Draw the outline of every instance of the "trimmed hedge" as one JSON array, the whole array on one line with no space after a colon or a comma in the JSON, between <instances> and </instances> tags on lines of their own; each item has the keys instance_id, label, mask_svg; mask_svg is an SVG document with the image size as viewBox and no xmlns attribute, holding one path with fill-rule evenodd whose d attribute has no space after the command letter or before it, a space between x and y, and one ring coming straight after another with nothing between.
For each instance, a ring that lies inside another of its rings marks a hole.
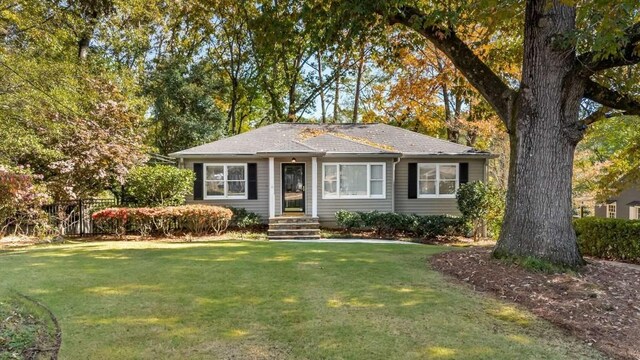
<instances>
[{"instance_id":1,"label":"trimmed hedge","mask_svg":"<svg viewBox=\"0 0 640 360\"><path fill-rule=\"evenodd\" d=\"M640 221L631 220L589 217L574 220L574 226L578 239L578 243L582 254L599 258L631 262L640 263Z\"/></svg>"},{"instance_id":2,"label":"trimmed hedge","mask_svg":"<svg viewBox=\"0 0 640 360\"><path fill-rule=\"evenodd\" d=\"M389 234L393 235L404 234L427 238L432 238L440 236L463 236L467 234L469 230L468 224L463 218L446 215L430 215L424 216L413 214L404 214L374 211L370 212L355 212L340 210L335 215L338 225L348 230L357 229L370 229L374 230L379 234Z\"/></svg>"},{"instance_id":3,"label":"trimmed hedge","mask_svg":"<svg viewBox=\"0 0 640 360\"><path fill-rule=\"evenodd\" d=\"M198 234L211 233L218 234L226 230L232 218L233 214L231 210L223 207L203 205L185 205L181 206L158 207L152 208L109 208L93 213L92 217L96 225L106 232L112 232L120 236L128 232L137 232L144 236L150 234L160 234L169 235L179 232L186 232Z\"/></svg>"}]
</instances>

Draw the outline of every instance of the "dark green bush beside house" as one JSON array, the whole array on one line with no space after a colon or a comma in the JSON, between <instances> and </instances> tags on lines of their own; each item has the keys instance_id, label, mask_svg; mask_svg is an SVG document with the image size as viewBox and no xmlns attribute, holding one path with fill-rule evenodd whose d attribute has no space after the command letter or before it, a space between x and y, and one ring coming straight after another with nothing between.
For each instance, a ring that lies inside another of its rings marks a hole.
<instances>
[{"instance_id":1,"label":"dark green bush beside house","mask_svg":"<svg viewBox=\"0 0 640 360\"><path fill-rule=\"evenodd\" d=\"M233 215L230 223L230 227L237 229L248 230L258 229L264 226L261 217L256 213L248 211L245 208L227 207L232 211Z\"/></svg>"},{"instance_id":2,"label":"dark green bush beside house","mask_svg":"<svg viewBox=\"0 0 640 360\"><path fill-rule=\"evenodd\" d=\"M373 211L369 212L354 212L342 210L335 213L336 220L338 225L348 230L361 229L369 229L374 230L379 234L398 235L403 234L426 238L434 238L440 236L463 236L467 234L469 230L469 226L463 218L446 215L428 215L424 216L413 214L405 214Z\"/></svg>"},{"instance_id":3,"label":"dark green bush beside house","mask_svg":"<svg viewBox=\"0 0 640 360\"><path fill-rule=\"evenodd\" d=\"M640 221L619 219L589 217L574 220L574 226L577 236L580 249L583 255L612 260L616 260L636 263L640 263Z\"/></svg>"}]
</instances>

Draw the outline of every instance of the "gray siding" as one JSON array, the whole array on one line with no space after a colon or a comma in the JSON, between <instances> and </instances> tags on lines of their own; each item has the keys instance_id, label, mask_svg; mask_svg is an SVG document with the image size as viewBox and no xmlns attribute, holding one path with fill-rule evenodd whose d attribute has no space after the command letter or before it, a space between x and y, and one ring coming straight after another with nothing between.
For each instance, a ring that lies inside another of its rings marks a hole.
<instances>
[{"instance_id":1,"label":"gray siding","mask_svg":"<svg viewBox=\"0 0 640 360\"><path fill-rule=\"evenodd\" d=\"M392 212L392 198L393 194L392 187L392 161L390 158L368 157L336 158L329 157L327 158L318 158L318 212L319 220L323 226L335 226L335 214L338 210L359 211L370 211L377 210L383 212ZM374 162L386 164L386 197L383 199L378 198L374 199L322 199L322 163L334 163L336 162Z\"/></svg>"},{"instance_id":2,"label":"gray siding","mask_svg":"<svg viewBox=\"0 0 640 360\"><path fill-rule=\"evenodd\" d=\"M594 216L597 217L605 218L606 216L607 208L606 204L596 204L595 209Z\"/></svg>"},{"instance_id":3,"label":"gray siding","mask_svg":"<svg viewBox=\"0 0 640 360\"><path fill-rule=\"evenodd\" d=\"M396 166L395 193L395 211L399 213L426 215L438 215L443 214L460 215L455 198L426 198L408 199L408 163L458 163L465 162L469 163L469 181L485 181L485 159L466 159L462 158L446 159L403 158Z\"/></svg>"},{"instance_id":4,"label":"gray siding","mask_svg":"<svg viewBox=\"0 0 640 360\"><path fill-rule=\"evenodd\" d=\"M258 198L254 200L221 199L217 200L193 200L193 193L187 196L187 203L192 204L205 204L225 206L230 206L240 208L244 208L250 211L259 214L265 222L269 216L268 193L269 180L268 175L268 160L264 159L240 159L236 158L222 159L184 159L184 168L193 170L193 163L257 163L257 182Z\"/></svg>"},{"instance_id":5,"label":"gray siding","mask_svg":"<svg viewBox=\"0 0 640 360\"><path fill-rule=\"evenodd\" d=\"M335 214L338 210L361 211L374 211L389 212L394 211L393 204L395 197L395 211L400 213L433 214L444 214L459 215L455 199L408 199L408 162L445 162L449 163L462 162L469 162L469 181L484 180L485 159L467 159L461 158L441 160L431 159L403 158L396 166L396 178L393 182L393 159L389 158L369 157L360 157L340 158L329 157L318 158L317 181L318 217L323 226L335 226ZM336 162L348 163L353 162L384 162L386 166L386 195L384 199L322 199L322 164ZM258 183L258 200L204 200L194 201L192 195L187 196L187 203L198 203L243 208L258 214L266 221L269 215L268 193L269 179L269 164L268 159L257 158L253 159L241 159L237 158L221 159L184 159L184 165L185 169L192 169L194 163L257 163ZM292 157L279 157L275 159L275 204L276 216L282 215L282 186L281 182L282 164L290 162ZM296 163L305 163L305 186L306 190L305 199L306 215L312 215L312 197L311 188L312 166L311 157L296 157ZM393 188L395 182L395 191Z\"/></svg>"},{"instance_id":6,"label":"gray siding","mask_svg":"<svg viewBox=\"0 0 640 360\"><path fill-rule=\"evenodd\" d=\"M627 204L634 201L640 201L640 187L634 187L623 190L619 195L610 198L616 201L616 218L623 219L630 219L630 208ZM607 217L607 204L597 204L595 210L595 217Z\"/></svg>"}]
</instances>

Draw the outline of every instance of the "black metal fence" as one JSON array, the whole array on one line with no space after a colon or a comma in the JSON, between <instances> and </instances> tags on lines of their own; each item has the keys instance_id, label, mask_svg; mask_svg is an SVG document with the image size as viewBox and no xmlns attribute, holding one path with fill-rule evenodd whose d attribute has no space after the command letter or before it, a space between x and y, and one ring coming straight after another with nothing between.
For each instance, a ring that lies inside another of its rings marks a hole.
<instances>
[{"instance_id":1,"label":"black metal fence","mask_svg":"<svg viewBox=\"0 0 640 360\"><path fill-rule=\"evenodd\" d=\"M82 236L103 235L113 233L112 229L102 229L95 224L91 216L94 212L110 207L118 206L118 202L114 199L82 199L53 204L44 206L44 210L48 215L53 226L59 229L60 235L67 236Z\"/></svg>"}]
</instances>

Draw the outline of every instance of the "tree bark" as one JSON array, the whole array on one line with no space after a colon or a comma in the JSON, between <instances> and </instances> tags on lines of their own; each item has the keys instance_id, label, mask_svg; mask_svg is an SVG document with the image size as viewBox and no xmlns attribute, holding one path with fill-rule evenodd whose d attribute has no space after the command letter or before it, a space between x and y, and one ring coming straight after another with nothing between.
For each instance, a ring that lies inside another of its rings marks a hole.
<instances>
[{"instance_id":1,"label":"tree bark","mask_svg":"<svg viewBox=\"0 0 640 360\"><path fill-rule=\"evenodd\" d=\"M360 49L358 64L357 71L356 81L356 85L354 97L354 103L352 123L357 123L358 121L361 90L362 78L364 69L365 53L365 49L363 44Z\"/></svg>"},{"instance_id":2,"label":"tree bark","mask_svg":"<svg viewBox=\"0 0 640 360\"><path fill-rule=\"evenodd\" d=\"M334 101L333 118L333 123L338 123L339 121L339 116L340 108L339 104L340 86L340 74L336 74L335 84ZM335 71L341 71L341 69L340 68Z\"/></svg>"},{"instance_id":3,"label":"tree bark","mask_svg":"<svg viewBox=\"0 0 640 360\"><path fill-rule=\"evenodd\" d=\"M325 92L323 78L322 56L322 52L320 50L317 52L318 70L318 74L319 86L321 90L319 94L320 98L321 114L321 122L326 124L326 111L325 96Z\"/></svg>"},{"instance_id":4,"label":"tree bark","mask_svg":"<svg viewBox=\"0 0 640 360\"><path fill-rule=\"evenodd\" d=\"M501 234L494 252L496 257L533 257L561 265L575 267L583 264L572 225L572 179L574 151L584 132L575 126L578 120L579 104L584 94L585 80L575 75L573 50L554 46L552 39L575 29L575 8L555 2L551 6L545 0L529 0L526 6L523 71L520 92L515 105L515 114L509 127L510 139L510 163L505 215Z\"/></svg>"}]
</instances>

